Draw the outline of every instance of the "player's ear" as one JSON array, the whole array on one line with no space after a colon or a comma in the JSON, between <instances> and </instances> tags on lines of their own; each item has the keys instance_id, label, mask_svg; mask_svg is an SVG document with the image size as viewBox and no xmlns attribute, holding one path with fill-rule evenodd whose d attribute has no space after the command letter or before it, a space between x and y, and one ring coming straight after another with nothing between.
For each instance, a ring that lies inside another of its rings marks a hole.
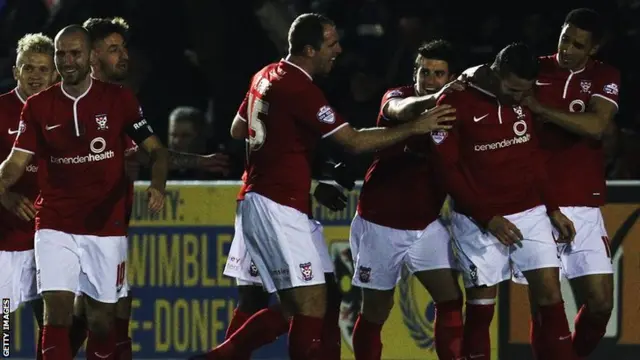
<instances>
[{"instance_id":1,"label":"player's ear","mask_svg":"<svg viewBox=\"0 0 640 360\"><path fill-rule=\"evenodd\" d=\"M589 56L595 56L598 51L600 47L600 44L597 44L593 46L589 52Z\"/></svg>"},{"instance_id":2,"label":"player's ear","mask_svg":"<svg viewBox=\"0 0 640 360\"><path fill-rule=\"evenodd\" d=\"M91 66L96 65L97 59L97 54L95 49L91 49L90 51L89 58L89 62Z\"/></svg>"},{"instance_id":3,"label":"player's ear","mask_svg":"<svg viewBox=\"0 0 640 360\"><path fill-rule=\"evenodd\" d=\"M13 77L16 82L18 81L19 70L18 69L16 66L13 66L12 69Z\"/></svg>"},{"instance_id":4,"label":"player's ear","mask_svg":"<svg viewBox=\"0 0 640 360\"><path fill-rule=\"evenodd\" d=\"M317 50L312 47L313 46L307 45L303 48L303 54L308 57L312 57L315 55L316 51Z\"/></svg>"}]
</instances>

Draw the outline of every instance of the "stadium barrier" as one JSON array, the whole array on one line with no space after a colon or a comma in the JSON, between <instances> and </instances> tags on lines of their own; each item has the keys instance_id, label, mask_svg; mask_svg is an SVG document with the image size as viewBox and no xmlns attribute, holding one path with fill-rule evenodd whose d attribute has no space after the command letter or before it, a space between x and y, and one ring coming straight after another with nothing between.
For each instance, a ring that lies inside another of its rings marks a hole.
<instances>
[{"instance_id":1,"label":"stadium barrier","mask_svg":"<svg viewBox=\"0 0 640 360\"><path fill-rule=\"evenodd\" d=\"M233 233L235 198L239 188L239 182L214 181L210 182L170 182L167 191L165 208L158 214L152 214L147 210L146 183L140 181L136 186L130 236L130 255L128 277L134 296L131 332L135 359L182 359L217 345L222 341L237 299L234 282L222 275ZM616 267L616 306L606 339L597 353L609 356L596 358L635 359L629 354L640 352L640 296L640 244L637 240L640 228L634 224L640 212L640 182L620 183L610 183L611 202L603 209L608 230L612 240L613 261ZM437 359L433 346L434 303L416 280L406 276L397 288L394 309L383 331L383 360ZM351 334L361 300L360 293L349 284L353 270L348 244L349 226L356 209L359 188L349 194L347 208L336 214L314 203L313 214L324 226L325 237L336 266L339 284L344 295L340 325L343 336L343 359L353 359L351 348ZM528 305L522 288L507 284L501 287L499 307L492 325L493 359L529 358L528 335ZM34 359L35 328L30 309L22 307L12 322L11 357ZM255 354L255 359L286 359L286 336ZM564 290L569 316L575 315L573 296L566 285ZM636 241L623 240L636 237Z\"/></svg>"}]
</instances>

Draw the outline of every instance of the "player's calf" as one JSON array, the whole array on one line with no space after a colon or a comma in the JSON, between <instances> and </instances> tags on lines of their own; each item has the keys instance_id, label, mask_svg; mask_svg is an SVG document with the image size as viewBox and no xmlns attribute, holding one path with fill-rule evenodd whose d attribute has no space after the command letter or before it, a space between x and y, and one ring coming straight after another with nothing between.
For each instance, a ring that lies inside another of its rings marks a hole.
<instances>
[{"instance_id":1,"label":"player's calf","mask_svg":"<svg viewBox=\"0 0 640 360\"><path fill-rule=\"evenodd\" d=\"M132 302L131 289L129 289L129 295L123 298L120 298L116 304L115 313L115 325L116 349L115 360L132 360L132 341L129 335L129 327L131 315Z\"/></svg>"},{"instance_id":2,"label":"player's calf","mask_svg":"<svg viewBox=\"0 0 640 360\"><path fill-rule=\"evenodd\" d=\"M64 291L46 291L42 293L44 305L44 312L43 321L44 325L42 333L42 358L45 360L71 360L71 352L68 334L68 330L72 323L73 305L75 293Z\"/></svg>"},{"instance_id":3,"label":"player's calf","mask_svg":"<svg viewBox=\"0 0 640 360\"><path fill-rule=\"evenodd\" d=\"M72 356L74 359L80 349L86 341L88 328L87 324L86 313L84 298L83 294L78 294L74 300L74 308L72 324L69 330L69 336Z\"/></svg>"},{"instance_id":4,"label":"player's calf","mask_svg":"<svg viewBox=\"0 0 640 360\"><path fill-rule=\"evenodd\" d=\"M357 318L353 332L353 348L356 359L361 360L380 360L382 351L381 332L383 325L386 321L394 304L394 292L395 288L388 290L379 290L362 288L362 307L361 312Z\"/></svg>"},{"instance_id":5,"label":"player's calf","mask_svg":"<svg viewBox=\"0 0 640 360\"><path fill-rule=\"evenodd\" d=\"M327 305L327 289L326 284L317 284L319 285L303 286L278 291L279 298L284 310L288 313L292 314L291 324L289 332L289 354L292 360L311 360L320 359L321 353L321 342Z\"/></svg>"},{"instance_id":6,"label":"player's calf","mask_svg":"<svg viewBox=\"0 0 640 360\"><path fill-rule=\"evenodd\" d=\"M583 304L575 320L575 330L572 340L575 353L581 357L586 357L591 354L605 334L607 325L613 309L613 276L610 274L596 274L575 278L571 280L571 285L577 292L579 298L583 300Z\"/></svg>"},{"instance_id":7,"label":"player's calf","mask_svg":"<svg viewBox=\"0 0 640 360\"><path fill-rule=\"evenodd\" d=\"M466 310L463 334L462 355L468 358L476 358L489 359L491 355L490 326L494 315L497 292L497 286L482 286L466 288Z\"/></svg>"},{"instance_id":8,"label":"player's calf","mask_svg":"<svg viewBox=\"0 0 640 360\"><path fill-rule=\"evenodd\" d=\"M87 323L89 331L88 335L86 352L88 360L96 360L108 358L113 358L115 351L116 340L114 323L116 303L106 303L100 302L88 296L84 296L85 302Z\"/></svg>"},{"instance_id":9,"label":"player's calf","mask_svg":"<svg viewBox=\"0 0 640 360\"><path fill-rule=\"evenodd\" d=\"M325 273L325 279L327 286L327 307L325 315L322 339L322 359L331 360L340 360L341 352L341 341L342 337L339 325L340 313L342 298L342 294L338 286L336 278L333 273Z\"/></svg>"},{"instance_id":10,"label":"player's calf","mask_svg":"<svg viewBox=\"0 0 640 360\"><path fill-rule=\"evenodd\" d=\"M430 294L435 303L436 309L434 338L436 351L440 359L456 359L462 356L463 321L462 308L462 293L458 281L458 274L452 269L438 269L434 270L421 271L414 274Z\"/></svg>"},{"instance_id":11,"label":"player's calf","mask_svg":"<svg viewBox=\"0 0 640 360\"><path fill-rule=\"evenodd\" d=\"M537 317L534 321L538 322L539 326L539 337L540 347L544 354L545 359L554 360L573 359L573 352L571 342L571 335L565 311L560 289L559 274L559 268L555 267L550 267L522 272L529 285L533 304L537 309Z\"/></svg>"}]
</instances>

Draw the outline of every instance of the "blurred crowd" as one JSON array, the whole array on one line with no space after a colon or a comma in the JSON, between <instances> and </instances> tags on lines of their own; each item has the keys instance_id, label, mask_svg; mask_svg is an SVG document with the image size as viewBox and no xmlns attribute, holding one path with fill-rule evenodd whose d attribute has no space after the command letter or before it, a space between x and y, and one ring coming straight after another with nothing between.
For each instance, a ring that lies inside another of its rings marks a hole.
<instances>
[{"instance_id":1,"label":"blurred crowd","mask_svg":"<svg viewBox=\"0 0 640 360\"><path fill-rule=\"evenodd\" d=\"M224 151L232 156L234 167L225 179L240 179L244 154L244 143L232 141L229 135L230 124L247 89L251 76L264 65L280 58L287 52L287 29L297 14L311 11L324 13L334 20L340 32L343 51L331 76L318 81L332 104L356 127L369 127L375 123L381 97L387 88L411 83L415 52L421 42L438 38L451 40L462 55L460 69L490 61L497 51L512 41L524 40L541 55L554 53L560 28L566 12L575 7L592 7L608 18L611 31L598 57L620 69L622 76L620 111L604 139L607 152L607 172L609 179L640 179L640 112L632 102L640 96L640 69L637 65L640 42L640 0L540 0L533 2L493 1L475 2L463 0L257 0L237 1L205 0L162 1L146 0L0 0L0 90L7 91L15 86L11 71L15 58L15 43L27 32L42 32L51 36L68 24L80 24L89 17L124 17L132 27L129 48L131 76L129 83L136 91L148 118L169 147L178 151L201 153ZM355 175L361 179L370 162L368 157L353 158L334 152L328 144L325 154L337 161L346 161ZM223 178L209 173L178 171L171 174L173 180L210 180Z\"/></svg>"}]
</instances>

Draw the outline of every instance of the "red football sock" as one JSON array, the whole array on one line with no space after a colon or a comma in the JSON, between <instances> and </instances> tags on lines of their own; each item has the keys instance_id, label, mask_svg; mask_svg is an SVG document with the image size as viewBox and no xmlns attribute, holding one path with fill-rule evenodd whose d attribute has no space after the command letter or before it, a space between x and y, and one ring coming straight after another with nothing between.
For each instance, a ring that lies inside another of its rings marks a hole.
<instances>
[{"instance_id":1,"label":"red football sock","mask_svg":"<svg viewBox=\"0 0 640 360\"><path fill-rule=\"evenodd\" d=\"M236 308L233 313L233 316L226 331L225 340L229 339L236 331L242 327L253 314L243 312Z\"/></svg>"},{"instance_id":2,"label":"red football sock","mask_svg":"<svg viewBox=\"0 0 640 360\"><path fill-rule=\"evenodd\" d=\"M42 332L42 360L72 360L72 358L69 340L69 329L66 327L60 327L49 325L45 325Z\"/></svg>"},{"instance_id":3,"label":"red football sock","mask_svg":"<svg viewBox=\"0 0 640 360\"><path fill-rule=\"evenodd\" d=\"M462 299L438 303L436 305L435 329L434 334L436 352L439 359L456 359L462 356L463 319L462 314Z\"/></svg>"},{"instance_id":4,"label":"red football sock","mask_svg":"<svg viewBox=\"0 0 640 360\"><path fill-rule=\"evenodd\" d=\"M360 313L355 323L352 339L354 355L356 360L380 360L382 351L381 332L383 325L367 321Z\"/></svg>"},{"instance_id":5,"label":"red football sock","mask_svg":"<svg viewBox=\"0 0 640 360\"><path fill-rule=\"evenodd\" d=\"M87 338L87 327L86 318L82 317L73 316L73 320L71 328L69 330L68 336L70 340L70 345L72 357L76 358L75 357Z\"/></svg>"},{"instance_id":6,"label":"red football sock","mask_svg":"<svg viewBox=\"0 0 640 360\"><path fill-rule=\"evenodd\" d=\"M207 354L207 359L239 359L250 358L251 353L257 349L276 340L281 335L285 334L289 327L289 322L285 319L280 307L273 307L263 309L252 316L231 336L223 343L208 353Z\"/></svg>"},{"instance_id":7,"label":"red football sock","mask_svg":"<svg viewBox=\"0 0 640 360\"><path fill-rule=\"evenodd\" d=\"M111 329L109 333L106 338L96 336L93 332L89 331L87 342L86 355L87 360L115 360L116 337L116 333L115 329Z\"/></svg>"},{"instance_id":8,"label":"red football sock","mask_svg":"<svg viewBox=\"0 0 640 360\"><path fill-rule=\"evenodd\" d=\"M337 307L328 308L324 319L324 324L322 336L322 360L340 360L341 356L341 334L339 326L340 309L338 303Z\"/></svg>"},{"instance_id":9,"label":"red football sock","mask_svg":"<svg viewBox=\"0 0 640 360\"><path fill-rule=\"evenodd\" d=\"M573 343L573 348L576 354L581 357L586 357L593 352L605 334L609 318L604 319L604 317L592 315L586 305L583 305L580 310L575 320L575 330L572 341Z\"/></svg>"},{"instance_id":10,"label":"red football sock","mask_svg":"<svg viewBox=\"0 0 640 360\"><path fill-rule=\"evenodd\" d=\"M493 318L495 303L485 304L475 304L468 301L466 305L466 320L464 325L463 338L462 354L468 358L483 360L489 360L491 356L490 329L491 322Z\"/></svg>"},{"instance_id":11,"label":"red football sock","mask_svg":"<svg viewBox=\"0 0 640 360\"><path fill-rule=\"evenodd\" d=\"M322 360L321 340L323 331L324 322L324 318L318 318L297 314L292 317L291 324L289 331L289 342L288 346L289 354L291 360Z\"/></svg>"},{"instance_id":12,"label":"red football sock","mask_svg":"<svg viewBox=\"0 0 640 360\"><path fill-rule=\"evenodd\" d=\"M115 358L117 360L132 360L132 342L129 336L129 326L130 322L129 319L125 319L115 318L116 343Z\"/></svg>"},{"instance_id":13,"label":"red football sock","mask_svg":"<svg viewBox=\"0 0 640 360\"><path fill-rule=\"evenodd\" d=\"M39 331L36 346L36 360L41 360L43 359L42 354L42 336L43 332L42 329L39 329Z\"/></svg>"},{"instance_id":14,"label":"red football sock","mask_svg":"<svg viewBox=\"0 0 640 360\"><path fill-rule=\"evenodd\" d=\"M545 345L543 341L541 341L541 336L540 323L539 319L533 317L538 315L532 315L532 318L530 320L530 339L532 351L533 356L534 360L546 360L544 345Z\"/></svg>"},{"instance_id":15,"label":"red football sock","mask_svg":"<svg viewBox=\"0 0 640 360\"><path fill-rule=\"evenodd\" d=\"M561 360L574 359L574 355L571 340L571 335L564 307L564 303L560 302L552 305L539 306L540 334L540 340L543 344L545 360Z\"/></svg>"}]
</instances>

